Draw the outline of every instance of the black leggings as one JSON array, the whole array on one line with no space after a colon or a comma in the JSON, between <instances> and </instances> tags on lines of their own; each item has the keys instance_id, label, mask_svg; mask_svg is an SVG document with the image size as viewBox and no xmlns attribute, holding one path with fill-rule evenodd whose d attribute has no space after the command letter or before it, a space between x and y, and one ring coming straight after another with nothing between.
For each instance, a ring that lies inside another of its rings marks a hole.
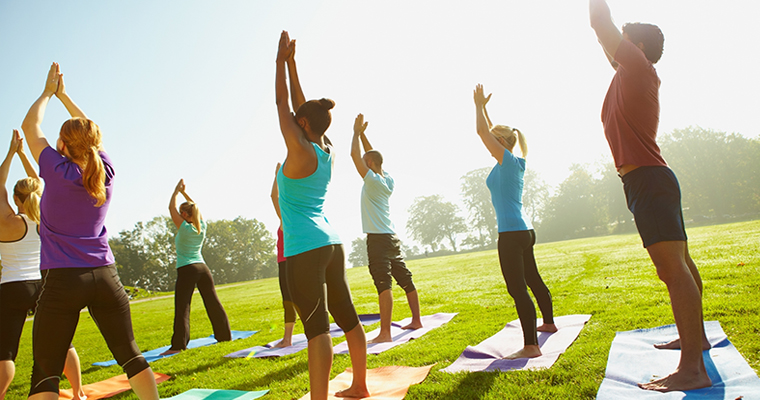
<instances>
[{"instance_id":1,"label":"black leggings","mask_svg":"<svg viewBox=\"0 0 760 400\"><path fill-rule=\"evenodd\" d=\"M304 326L305 334L308 340L329 332L329 322L328 309L336 323L344 332L348 332L359 324L359 319L353 304L345 273L344 258L344 253L342 245L330 245L301 253L287 258L287 278L291 296Z\"/></svg>"},{"instance_id":2,"label":"black leggings","mask_svg":"<svg viewBox=\"0 0 760 400\"><path fill-rule=\"evenodd\" d=\"M533 252L536 237L534 230L522 231L500 232L498 240L498 254L503 276L506 282L509 293L514 300L523 331L525 345L538 345L536 326L536 313L534 304L528 292L527 287L533 292L542 314L544 323L550 324L554 323L551 295L547 287L538 272Z\"/></svg>"},{"instance_id":3,"label":"black leggings","mask_svg":"<svg viewBox=\"0 0 760 400\"><path fill-rule=\"evenodd\" d=\"M283 301L284 315L284 323L294 323L296 320L296 311L288 288L287 281L286 261L278 262L278 266L279 284L281 293Z\"/></svg>"},{"instance_id":4,"label":"black leggings","mask_svg":"<svg viewBox=\"0 0 760 400\"><path fill-rule=\"evenodd\" d=\"M215 338L219 342L231 340L231 331L227 315L216 293L212 275L205 263L194 263L177 268L177 279L175 287L175 311L173 335L171 341L171 350L185 350L190 338L190 309L193 292L196 286L202 298L208 316L211 322Z\"/></svg>"},{"instance_id":5,"label":"black leggings","mask_svg":"<svg viewBox=\"0 0 760 400\"><path fill-rule=\"evenodd\" d=\"M8 360L15 361L18 351L19 343L25 321L30 311L34 312L37 300L42 283L42 280L30 280L26 281L17 281L4 283L0 285L0 360L4 361Z\"/></svg>"},{"instance_id":6,"label":"black leggings","mask_svg":"<svg viewBox=\"0 0 760 400\"><path fill-rule=\"evenodd\" d=\"M78 323L81 309L86 306L104 338L109 349L118 363L130 378L150 367L141 354L134 340L128 297L121 283L115 265L91 268L61 268L42 270L43 282L33 326L33 348L34 362L30 395L43 392L58 392L58 385L64 366L67 353Z\"/></svg>"}]
</instances>

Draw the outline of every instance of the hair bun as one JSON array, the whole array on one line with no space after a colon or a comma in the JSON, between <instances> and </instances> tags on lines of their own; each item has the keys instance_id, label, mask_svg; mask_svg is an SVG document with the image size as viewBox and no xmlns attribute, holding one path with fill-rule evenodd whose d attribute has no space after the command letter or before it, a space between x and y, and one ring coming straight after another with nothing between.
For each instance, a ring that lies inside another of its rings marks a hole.
<instances>
[{"instance_id":1,"label":"hair bun","mask_svg":"<svg viewBox=\"0 0 760 400\"><path fill-rule=\"evenodd\" d=\"M335 104L334 100L323 98L319 100L319 103L324 109L329 110L333 108L334 108Z\"/></svg>"}]
</instances>

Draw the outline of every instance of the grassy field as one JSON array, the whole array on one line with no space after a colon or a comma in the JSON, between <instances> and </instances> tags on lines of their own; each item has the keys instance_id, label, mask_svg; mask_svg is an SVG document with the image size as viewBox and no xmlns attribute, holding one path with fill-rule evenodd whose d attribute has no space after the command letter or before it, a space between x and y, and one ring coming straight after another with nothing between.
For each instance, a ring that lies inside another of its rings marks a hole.
<instances>
[{"instance_id":1,"label":"grassy field","mask_svg":"<svg viewBox=\"0 0 760 400\"><path fill-rule=\"evenodd\" d=\"M592 318L568 351L549 370L450 374L438 371L452 363L467 345L474 345L494 334L517 315L502 279L495 250L408 262L419 291L423 314L459 312L451 322L417 340L367 359L369 368L388 365L422 366L436 364L424 383L412 387L406 399L593 399L602 380L611 342L616 332L673 323L668 297L636 235L622 235L543 244L536 247L539 269L553 294L555 315L592 314ZM210 388L248 390L270 389L267 399L297 399L308 391L307 352L277 359L226 359L226 353L278 339L282 333L282 308L276 278L219 287L218 293L229 315L233 330L259 330L252 338L195 349L152 363L153 370L173 377L158 387L163 398L194 388ZM719 321L733 343L756 371L760 366L760 221L754 221L689 229L691 254L699 267L704 281L704 319ZM132 318L139 348L148 350L168 344L172 333L173 300L170 295L132 304ZM97 368L90 363L113 358L88 314L83 312L74 342L82 362L84 383L91 383L122 373L120 367ZM366 268L347 270L356 308L361 313L377 313L377 296ZM31 368L31 322L26 325L17 362L17 373L7 399L26 398ZM191 338L205 337L212 333L201 299L195 294L191 319ZM394 288L394 321L411 315L400 288ZM348 356L335 356L333 377L350 365ZM130 392L114 397L119 400L137 398ZM302 332L299 322L295 333Z\"/></svg>"}]
</instances>

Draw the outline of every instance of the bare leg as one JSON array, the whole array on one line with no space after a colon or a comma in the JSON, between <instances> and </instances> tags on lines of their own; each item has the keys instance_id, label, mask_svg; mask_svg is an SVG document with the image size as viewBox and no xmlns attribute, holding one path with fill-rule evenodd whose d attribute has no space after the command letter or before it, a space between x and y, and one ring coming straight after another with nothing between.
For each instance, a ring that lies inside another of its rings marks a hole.
<instances>
[{"instance_id":1,"label":"bare leg","mask_svg":"<svg viewBox=\"0 0 760 400\"><path fill-rule=\"evenodd\" d=\"M695 263L690 256L688 250L688 244L686 244L685 261L696 283L701 296L703 293L703 286L701 277ZM659 349L680 349L680 339L677 338L669 342L653 345ZM703 328L702 349L708 351L711 347Z\"/></svg>"},{"instance_id":2,"label":"bare leg","mask_svg":"<svg viewBox=\"0 0 760 400\"><path fill-rule=\"evenodd\" d=\"M412 319L411 323L401 328L404 329L417 329L422 328L420 309L418 294L416 289L406 294L407 299L412 315Z\"/></svg>"},{"instance_id":3,"label":"bare leg","mask_svg":"<svg viewBox=\"0 0 760 400\"><path fill-rule=\"evenodd\" d=\"M137 397L142 400L159 400L159 396L157 390L155 378L151 368L147 368L129 379L129 383Z\"/></svg>"},{"instance_id":4,"label":"bare leg","mask_svg":"<svg viewBox=\"0 0 760 400\"><path fill-rule=\"evenodd\" d=\"M351 387L345 390L335 393L335 397L349 397L358 398L369 397L370 394L366 382L366 375L367 367L366 362L367 358L366 339L364 330L362 324L356 324L358 325L346 334L352 366L353 374L353 378Z\"/></svg>"},{"instance_id":5,"label":"bare leg","mask_svg":"<svg viewBox=\"0 0 760 400\"><path fill-rule=\"evenodd\" d=\"M539 345L525 345L522 349L503 358L506 359L511 359L530 358L534 358L542 355Z\"/></svg>"},{"instance_id":6,"label":"bare leg","mask_svg":"<svg viewBox=\"0 0 760 400\"><path fill-rule=\"evenodd\" d=\"M81 369L78 355L75 349L72 347L68 349L64 366L64 373L72 388L73 400L83 400L87 398L82 388Z\"/></svg>"},{"instance_id":7,"label":"bare leg","mask_svg":"<svg viewBox=\"0 0 760 400\"><path fill-rule=\"evenodd\" d=\"M369 341L368 343L375 343L390 342L392 341L391 330L393 302L392 292L391 288L383 291L378 295L380 315L381 321L380 332L377 337Z\"/></svg>"},{"instance_id":8,"label":"bare leg","mask_svg":"<svg viewBox=\"0 0 760 400\"><path fill-rule=\"evenodd\" d=\"M13 361L9 360L0 361L0 400L3 400L8 389L12 381L15 374L15 365Z\"/></svg>"},{"instance_id":9,"label":"bare leg","mask_svg":"<svg viewBox=\"0 0 760 400\"><path fill-rule=\"evenodd\" d=\"M333 359L332 342L329 333L325 333L308 340L308 360L310 388L310 396L312 400L322 400L327 399L328 395L329 379Z\"/></svg>"},{"instance_id":10,"label":"bare leg","mask_svg":"<svg viewBox=\"0 0 760 400\"><path fill-rule=\"evenodd\" d=\"M704 335L701 296L697 283L686 261L686 241L667 241L653 244L647 248L651 258L657 269L658 276L667 286L676 325L682 347L680 362L675 372L663 378L647 383L639 384L640 388L665 392L677 390L683 391L709 387L712 383L706 372L702 355L702 339Z\"/></svg>"},{"instance_id":11,"label":"bare leg","mask_svg":"<svg viewBox=\"0 0 760 400\"><path fill-rule=\"evenodd\" d=\"M552 323L553 324L547 324L545 323L537 327L537 331L542 332L546 332L553 333L558 331L558 329L556 325Z\"/></svg>"},{"instance_id":12,"label":"bare leg","mask_svg":"<svg viewBox=\"0 0 760 400\"><path fill-rule=\"evenodd\" d=\"M294 322L289 323L285 323L283 339L273 347L278 348L288 347L292 345L292 336L295 324Z\"/></svg>"}]
</instances>

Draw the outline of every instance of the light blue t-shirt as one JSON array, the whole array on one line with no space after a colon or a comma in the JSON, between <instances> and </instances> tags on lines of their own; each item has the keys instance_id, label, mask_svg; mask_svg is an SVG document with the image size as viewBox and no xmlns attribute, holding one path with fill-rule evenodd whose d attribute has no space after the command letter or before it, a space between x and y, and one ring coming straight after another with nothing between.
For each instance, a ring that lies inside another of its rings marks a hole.
<instances>
[{"instance_id":1,"label":"light blue t-shirt","mask_svg":"<svg viewBox=\"0 0 760 400\"><path fill-rule=\"evenodd\" d=\"M390 212L389 199L394 189L395 184L393 179L385 170L381 176L370 169L364 177L364 183L361 194L361 208L362 224L364 233L383 234L395 234L395 228L390 218Z\"/></svg>"},{"instance_id":2,"label":"light blue t-shirt","mask_svg":"<svg viewBox=\"0 0 760 400\"><path fill-rule=\"evenodd\" d=\"M312 143L318 159L318 165L316 171L310 176L299 179L292 179L285 176L280 168L277 174L277 181L279 193L279 204L281 212L284 236L284 257L290 257L311 250L330 245L342 243L337 233L330 225L323 211L325 197L331 178L333 155L322 150L317 144Z\"/></svg>"},{"instance_id":3,"label":"light blue t-shirt","mask_svg":"<svg viewBox=\"0 0 760 400\"><path fill-rule=\"evenodd\" d=\"M491 193L492 203L496 212L498 229L499 232L521 231L533 229L531 222L523 211L522 200L524 177L526 162L524 158L519 158L513 155L510 151L505 149L502 164L496 164L486 180L487 187Z\"/></svg>"},{"instance_id":4,"label":"light blue t-shirt","mask_svg":"<svg viewBox=\"0 0 760 400\"><path fill-rule=\"evenodd\" d=\"M195 263L205 263L201 252L206 233L207 225L205 220L201 220L201 231L199 235L194 226L185 221L182 222L175 236L175 246L177 255L176 266L178 268Z\"/></svg>"}]
</instances>

